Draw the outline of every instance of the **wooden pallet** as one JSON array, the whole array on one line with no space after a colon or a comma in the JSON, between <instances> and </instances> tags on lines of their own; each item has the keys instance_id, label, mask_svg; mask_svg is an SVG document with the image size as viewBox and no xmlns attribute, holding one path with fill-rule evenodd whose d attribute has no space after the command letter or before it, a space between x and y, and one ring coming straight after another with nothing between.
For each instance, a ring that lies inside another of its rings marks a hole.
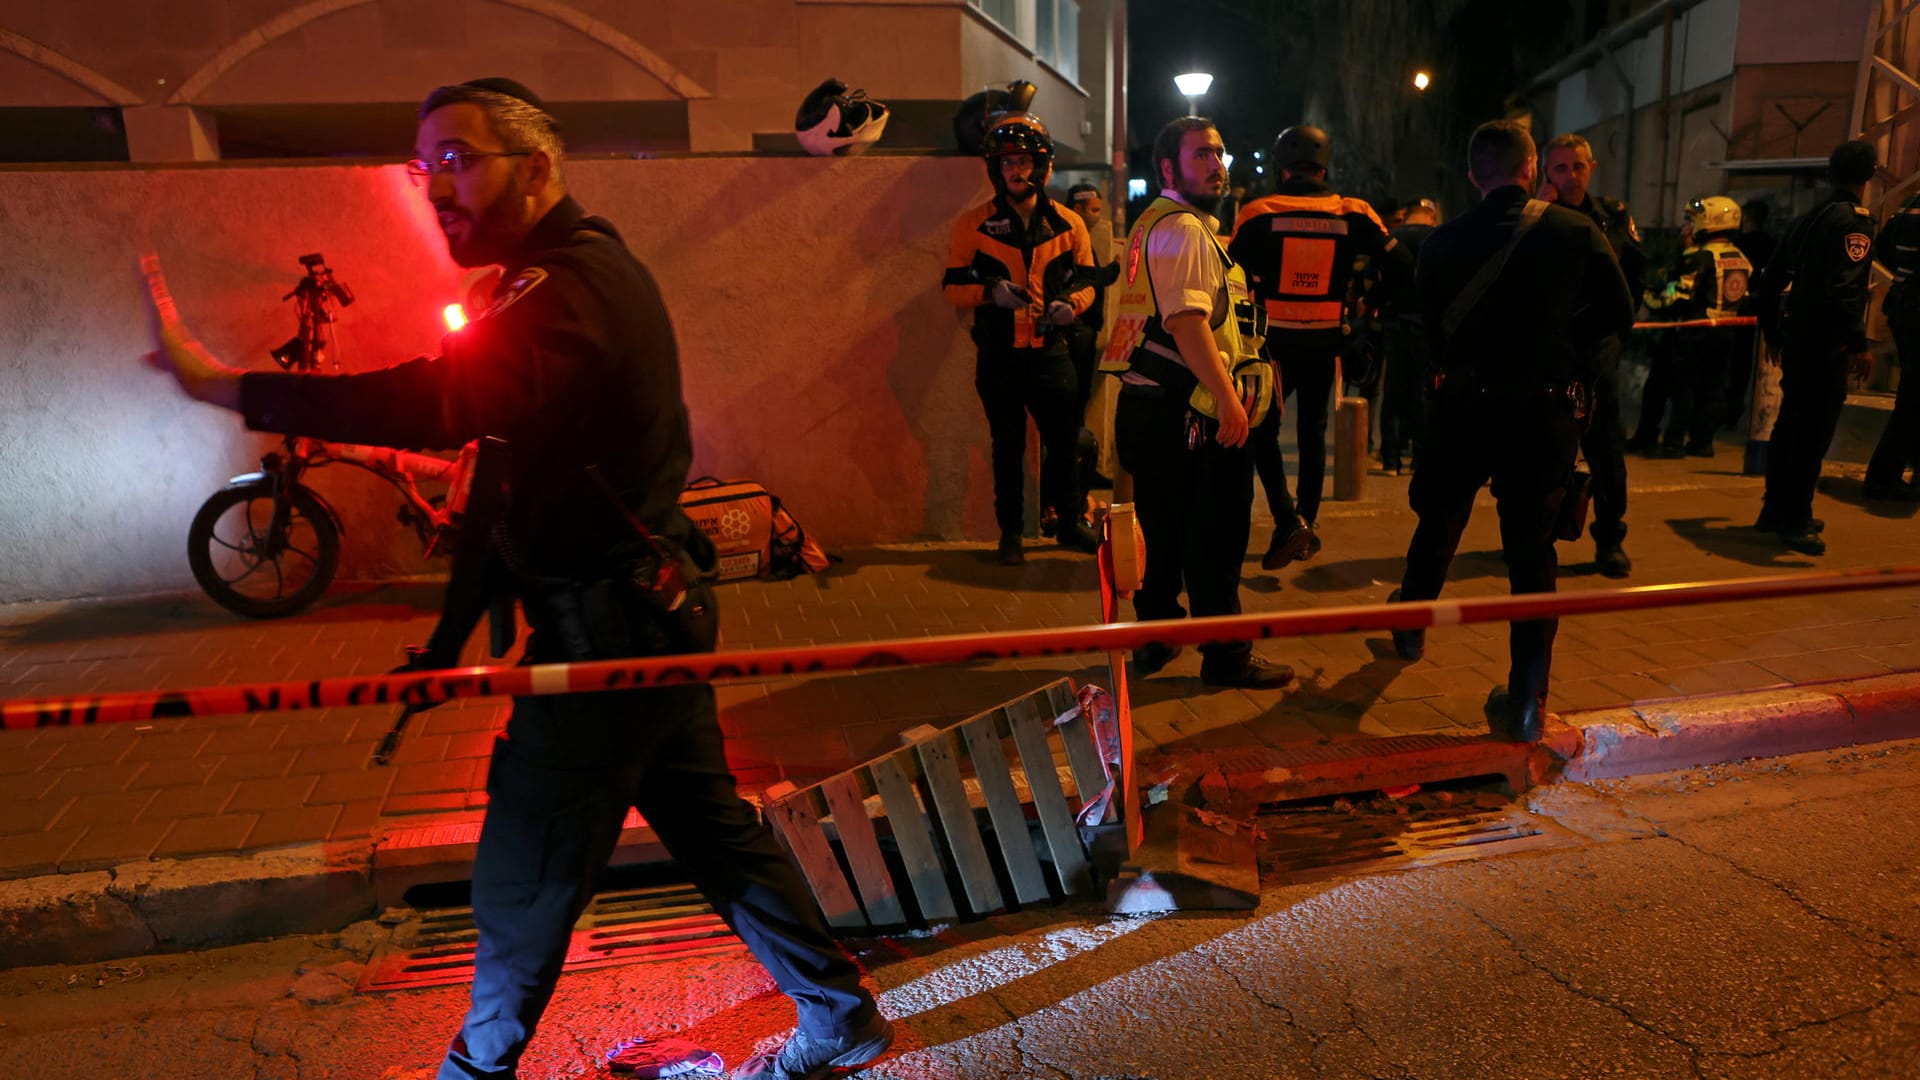
<instances>
[{"instance_id":1,"label":"wooden pallet","mask_svg":"<svg viewBox=\"0 0 1920 1080\"><path fill-rule=\"evenodd\" d=\"M1027 904L1094 892L1093 876L1074 816L1082 804L1102 791L1106 781L1091 726L1078 712L1072 680L1065 678L944 729L925 727L903 734L904 747L805 788L777 784L766 793L765 814L775 833L797 861L831 928L856 931L987 914L1009 906L1001 882L1010 884L1015 902ZM1054 761L1055 743L1063 747L1074 792L1071 800ZM897 862L888 860L881 837L890 838ZM1042 858L1055 870L1050 882Z\"/></svg>"}]
</instances>

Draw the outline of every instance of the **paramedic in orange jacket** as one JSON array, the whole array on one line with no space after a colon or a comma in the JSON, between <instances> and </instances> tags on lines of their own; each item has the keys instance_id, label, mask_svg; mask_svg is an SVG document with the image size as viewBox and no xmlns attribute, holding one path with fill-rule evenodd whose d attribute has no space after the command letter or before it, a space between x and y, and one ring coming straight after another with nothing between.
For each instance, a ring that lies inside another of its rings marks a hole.
<instances>
[{"instance_id":1,"label":"paramedic in orange jacket","mask_svg":"<svg viewBox=\"0 0 1920 1080\"><path fill-rule=\"evenodd\" d=\"M1321 547L1315 524L1324 481L1328 413L1336 362L1347 342L1346 297L1356 258L1375 256L1394 246L1378 216L1364 200L1339 196L1325 183L1331 148L1326 132L1303 124L1279 133L1271 160L1283 175L1275 193L1245 204L1239 212L1229 252L1234 261L1245 268L1254 299L1264 305L1268 318L1266 353L1278 366L1281 394L1294 394L1299 462L1297 504L1289 493L1279 441L1280 408L1272 409L1248 440L1276 527L1261 565L1276 571L1296 559L1312 557Z\"/></svg>"},{"instance_id":2,"label":"paramedic in orange jacket","mask_svg":"<svg viewBox=\"0 0 1920 1080\"><path fill-rule=\"evenodd\" d=\"M1045 187L1051 172L1053 145L1045 126L1032 114L1008 114L990 125L982 144L995 197L955 222L943 285L950 303L974 311L972 336L978 350L975 382L989 425L1000 563L1013 566L1023 562L1023 474L1027 416L1031 413L1042 442L1040 531L1066 547L1092 552L1098 540L1084 520L1084 498L1074 470L1080 420L1076 378L1068 350L1071 325L1094 301L1094 272L1088 228L1074 211L1051 200Z\"/></svg>"}]
</instances>

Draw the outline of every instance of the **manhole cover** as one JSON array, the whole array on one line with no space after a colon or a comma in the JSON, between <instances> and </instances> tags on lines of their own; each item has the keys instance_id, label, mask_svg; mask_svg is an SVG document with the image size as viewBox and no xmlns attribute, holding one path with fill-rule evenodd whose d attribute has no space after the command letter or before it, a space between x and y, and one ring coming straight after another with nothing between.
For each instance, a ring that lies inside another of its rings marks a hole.
<instances>
[{"instance_id":1,"label":"manhole cover","mask_svg":"<svg viewBox=\"0 0 1920 1080\"><path fill-rule=\"evenodd\" d=\"M569 971L727 953L745 947L690 883L600 892L574 926L563 971ZM392 942L374 953L358 986L362 993L470 982L477 938L471 907L421 911L396 928Z\"/></svg>"},{"instance_id":2,"label":"manhole cover","mask_svg":"<svg viewBox=\"0 0 1920 1080\"><path fill-rule=\"evenodd\" d=\"M1260 853L1264 871L1281 875L1287 882L1305 882L1334 877L1402 870L1465 858L1476 858L1568 843L1573 836L1554 824L1516 807L1493 810L1467 805L1459 808L1411 809L1405 815L1389 811L1322 809L1278 812L1261 815L1259 823L1265 834Z\"/></svg>"}]
</instances>

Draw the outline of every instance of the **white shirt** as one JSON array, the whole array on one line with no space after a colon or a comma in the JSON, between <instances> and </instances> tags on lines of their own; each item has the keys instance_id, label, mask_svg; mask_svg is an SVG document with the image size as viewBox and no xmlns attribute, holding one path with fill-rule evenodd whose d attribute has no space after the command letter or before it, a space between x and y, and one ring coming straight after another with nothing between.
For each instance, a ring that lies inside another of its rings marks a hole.
<instances>
[{"instance_id":1,"label":"white shirt","mask_svg":"<svg viewBox=\"0 0 1920 1080\"><path fill-rule=\"evenodd\" d=\"M1173 189L1162 189L1161 196L1186 205L1193 213L1172 215L1154 228L1147 241L1146 258L1161 321L1177 315L1195 311L1206 317L1210 326L1214 312L1222 308L1226 287L1226 270L1217 252L1217 219L1190 205Z\"/></svg>"}]
</instances>

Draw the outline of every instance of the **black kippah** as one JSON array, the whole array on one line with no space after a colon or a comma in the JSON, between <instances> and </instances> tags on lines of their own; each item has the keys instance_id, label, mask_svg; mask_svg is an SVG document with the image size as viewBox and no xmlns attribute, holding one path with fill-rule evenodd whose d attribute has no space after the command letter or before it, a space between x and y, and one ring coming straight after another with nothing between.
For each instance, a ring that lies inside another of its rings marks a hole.
<instances>
[{"instance_id":1,"label":"black kippah","mask_svg":"<svg viewBox=\"0 0 1920 1080\"><path fill-rule=\"evenodd\" d=\"M532 90L516 80L503 77L489 77L467 81L458 85L465 87L497 93L520 100L544 112L548 111L544 103Z\"/></svg>"}]
</instances>

